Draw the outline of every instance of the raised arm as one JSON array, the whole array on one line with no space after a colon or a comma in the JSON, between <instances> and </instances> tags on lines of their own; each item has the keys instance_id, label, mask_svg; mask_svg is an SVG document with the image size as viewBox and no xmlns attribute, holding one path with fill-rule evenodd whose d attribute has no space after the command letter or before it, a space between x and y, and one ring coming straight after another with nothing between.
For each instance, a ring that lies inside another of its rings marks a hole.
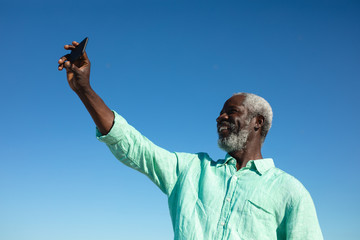
<instances>
[{"instance_id":1,"label":"raised arm","mask_svg":"<svg viewBox=\"0 0 360 240\"><path fill-rule=\"evenodd\" d=\"M90 65L91 65L86 53L78 60L71 64L68 60L68 55L62 56L58 62L59 64L58 70L66 69L67 77L68 82L71 88L79 97L87 109L94 121L97 127L102 134L105 135L109 132L113 124L114 120L114 115L112 111L108 108L104 102L95 92L90 85ZM71 50L80 44L74 41L73 40L72 45L66 45L63 47L67 50Z\"/></svg>"},{"instance_id":2,"label":"raised arm","mask_svg":"<svg viewBox=\"0 0 360 240\"><path fill-rule=\"evenodd\" d=\"M68 60L68 55L63 56L59 61L59 71L66 69L68 82L72 90L78 95L92 117L97 127L101 134L97 134L98 139L106 144L117 158L126 165L143 173L149 177L165 194L170 195L176 183L178 178L197 155L193 154L178 153L170 152L157 146L128 124L126 120L116 113L115 114L107 107L103 101L94 91L91 87L89 79L90 73L90 62L85 52L80 59L72 64ZM71 45L64 45L66 50L74 49L79 44L73 41Z\"/></svg>"}]
</instances>

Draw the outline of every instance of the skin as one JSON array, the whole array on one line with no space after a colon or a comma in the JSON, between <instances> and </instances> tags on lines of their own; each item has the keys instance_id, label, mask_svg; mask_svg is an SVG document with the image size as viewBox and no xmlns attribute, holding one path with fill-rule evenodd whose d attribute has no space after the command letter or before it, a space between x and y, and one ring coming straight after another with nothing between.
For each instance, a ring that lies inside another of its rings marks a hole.
<instances>
[{"instance_id":1,"label":"skin","mask_svg":"<svg viewBox=\"0 0 360 240\"><path fill-rule=\"evenodd\" d=\"M236 163L237 171L246 166L247 162L251 160L262 159L261 148L261 129L264 123L264 117L260 115L252 118L249 124L247 124L248 115L249 113L247 108L243 104L245 96L239 95L235 95L227 100L224 105L220 113L220 116L216 119L217 123L218 130L221 128L222 130L218 132L220 137L225 137L229 136L230 132L228 128L222 128L220 127L227 126L230 122L236 125L235 131L238 132L243 129L249 131L249 135L246 144L245 149L228 153L238 162Z\"/></svg>"},{"instance_id":2,"label":"skin","mask_svg":"<svg viewBox=\"0 0 360 240\"><path fill-rule=\"evenodd\" d=\"M90 85L90 65L91 65L86 53L78 60L73 63L67 61L68 54L60 58L59 62L58 70L62 71L65 67L66 70L68 83L71 88L79 97L87 109L94 121L97 127L102 134L105 135L109 132L113 124L114 120L114 116L113 112L109 109L103 101L95 92ZM71 50L80 44L74 41L73 41L71 45L66 45L63 47L67 50Z\"/></svg>"},{"instance_id":3,"label":"skin","mask_svg":"<svg viewBox=\"0 0 360 240\"><path fill-rule=\"evenodd\" d=\"M68 54L60 58L58 69L60 71L66 69L68 83L72 90L78 95L90 114L100 132L105 135L109 132L113 125L114 119L114 114L106 105L103 101L95 92L91 87L90 82L90 67L91 65L86 53L78 60L73 63L71 63L67 60ZM261 116L257 116L252 118L249 124L245 123L248 115L248 110L243 106L244 96L236 95L226 101L220 115L216 120L218 127L225 126L229 123L234 123L236 127L235 131L239 131L244 128L250 132L246 143L246 147L242 150L228 153L237 160L237 169L238 170L246 166L247 162L250 160L262 159L261 150L261 129L264 123L264 118ZM70 44L63 47L67 50L71 50L80 44L74 41ZM229 129L224 129L219 132L219 136L224 137L228 136L230 134Z\"/></svg>"}]
</instances>

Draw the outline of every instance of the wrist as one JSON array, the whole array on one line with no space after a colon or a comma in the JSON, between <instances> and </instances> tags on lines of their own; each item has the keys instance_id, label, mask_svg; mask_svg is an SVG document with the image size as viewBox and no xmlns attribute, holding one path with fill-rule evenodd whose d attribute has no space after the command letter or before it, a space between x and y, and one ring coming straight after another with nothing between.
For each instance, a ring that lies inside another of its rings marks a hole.
<instances>
[{"instance_id":1,"label":"wrist","mask_svg":"<svg viewBox=\"0 0 360 240\"><path fill-rule=\"evenodd\" d=\"M74 89L74 91L77 95L81 96L90 94L94 92L95 91L91 88L90 84L89 86L82 87L77 89Z\"/></svg>"}]
</instances>

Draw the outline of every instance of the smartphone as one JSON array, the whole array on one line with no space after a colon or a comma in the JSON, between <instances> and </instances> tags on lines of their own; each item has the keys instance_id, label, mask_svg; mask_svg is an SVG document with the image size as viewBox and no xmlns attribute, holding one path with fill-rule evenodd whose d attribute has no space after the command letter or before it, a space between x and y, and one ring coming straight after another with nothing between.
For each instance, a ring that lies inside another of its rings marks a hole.
<instances>
[{"instance_id":1,"label":"smartphone","mask_svg":"<svg viewBox=\"0 0 360 240\"><path fill-rule=\"evenodd\" d=\"M86 46L88 41L88 37L85 38L85 39L81 41L79 45L74 49L71 52L68 57L68 60L72 63L79 59L79 58L84 54Z\"/></svg>"}]
</instances>

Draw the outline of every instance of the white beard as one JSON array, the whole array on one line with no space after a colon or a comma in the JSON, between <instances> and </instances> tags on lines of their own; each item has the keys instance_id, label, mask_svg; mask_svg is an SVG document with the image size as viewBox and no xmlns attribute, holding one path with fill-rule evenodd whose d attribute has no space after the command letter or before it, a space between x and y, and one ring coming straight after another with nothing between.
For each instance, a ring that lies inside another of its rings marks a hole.
<instances>
[{"instance_id":1,"label":"white beard","mask_svg":"<svg viewBox=\"0 0 360 240\"><path fill-rule=\"evenodd\" d=\"M218 146L222 149L228 153L245 149L247 140L248 140L249 132L248 130L241 130L237 133L232 129L235 129L235 125L236 124L230 123L230 128L231 132L229 136L222 138L219 136L218 142Z\"/></svg>"}]
</instances>

